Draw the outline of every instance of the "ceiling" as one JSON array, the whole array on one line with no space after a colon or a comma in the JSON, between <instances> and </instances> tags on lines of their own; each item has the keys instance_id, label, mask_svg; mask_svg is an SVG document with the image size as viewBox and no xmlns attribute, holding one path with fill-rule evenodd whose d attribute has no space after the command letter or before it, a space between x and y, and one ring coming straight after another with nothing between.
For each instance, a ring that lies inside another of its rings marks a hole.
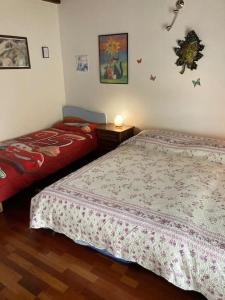
<instances>
[{"instance_id":1,"label":"ceiling","mask_svg":"<svg viewBox=\"0 0 225 300\"><path fill-rule=\"evenodd\" d=\"M61 0L41 0L44 1L49 2L57 4L60 4L61 2Z\"/></svg>"}]
</instances>

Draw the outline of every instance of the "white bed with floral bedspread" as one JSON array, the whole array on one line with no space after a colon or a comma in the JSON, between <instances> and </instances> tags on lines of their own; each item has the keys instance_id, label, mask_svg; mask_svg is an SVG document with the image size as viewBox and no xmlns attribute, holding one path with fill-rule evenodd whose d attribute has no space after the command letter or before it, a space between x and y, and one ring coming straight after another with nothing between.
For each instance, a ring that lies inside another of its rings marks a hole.
<instances>
[{"instance_id":1,"label":"white bed with floral bedspread","mask_svg":"<svg viewBox=\"0 0 225 300\"><path fill-rule=\"evenodd\" d=\"M57 232L62 233L75 241L82 241L97 248L106 250L114 256L128 261L135 262L161 276L182 289L199 291L209 299L218 300L225 300L225 141L200 137L164 130L146 130L126 142L115 150L50 186L32 199L31 208L30 224L31 228L49 228Z\"/></svg>"}]
</instances>

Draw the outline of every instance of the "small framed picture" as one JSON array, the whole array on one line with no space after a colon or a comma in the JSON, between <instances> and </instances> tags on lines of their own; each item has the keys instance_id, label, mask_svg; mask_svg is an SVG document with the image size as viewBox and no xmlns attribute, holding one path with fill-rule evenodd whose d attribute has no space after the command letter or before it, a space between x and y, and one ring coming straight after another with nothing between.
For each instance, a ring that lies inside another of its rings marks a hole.
<instances>
[{"instance_id":1,"label":"small framed picture","mask_svg":"<svg viewBox=\"0 0 225 300\"><path fill-rule=\"evenodd\" d=\"M88 72L89 70L88 55L76 55L76 71L79 72Z\"/></svg>"},{"instance_id":2,"label":"small framed picture","mask_svg":"<svg viewBox=\"0 0 225 300\"><path fill-rule=\"evenodd\" d=\"M49 48L45 46L43 47L42 48L42 54L43 58L49 58Z\"/></svg>"},{"instance_id":3,"label":"small framed picture","mask_svg":"<svg viewBox=\"0 0 225 300\"><path fill-rule=\"evenodd\" d=\"M26 37L10 36L4 35L0 35L0 69L30 69L31 67L29 54L27 38Z\"/></svg>"}]
</instances>

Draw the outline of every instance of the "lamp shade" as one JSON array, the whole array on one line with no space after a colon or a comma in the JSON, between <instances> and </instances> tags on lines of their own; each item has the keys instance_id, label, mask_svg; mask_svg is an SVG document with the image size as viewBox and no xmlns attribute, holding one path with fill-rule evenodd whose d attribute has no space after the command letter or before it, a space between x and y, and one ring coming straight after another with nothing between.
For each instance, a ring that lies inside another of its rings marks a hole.
<instances>
[{"instance_id":1,"label":"lamp shade","mask_svg":"<svg viewBox=\"0 0 225 300\"><path fill-rule=\"evenodd\" d=\"M114 119L114 125L118 127L124 126L123 125L123 117L120 115L116 115Z\"/></svg>"}]
</instances>

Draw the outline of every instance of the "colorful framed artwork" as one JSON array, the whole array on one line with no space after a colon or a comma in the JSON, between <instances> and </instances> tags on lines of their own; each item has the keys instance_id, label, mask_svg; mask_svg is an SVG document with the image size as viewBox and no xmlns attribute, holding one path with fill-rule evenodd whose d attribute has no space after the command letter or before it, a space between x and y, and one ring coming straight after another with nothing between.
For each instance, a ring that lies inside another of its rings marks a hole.
<instances>
[{"instance_id":1,"label":"colorful framed artwork","mask_svg":"<svg viewBox=\"0 0 225 300\"><path fill-rule=\"evenodd\" d=\"M99 35L99 59L100 79L100 83L113 84L128 84L128 33L119 33L121 34Z\"/></svg>"},{"instance_id":2,"label":"colorful framed artwork","mask_svg":"<svg viewBox=\"0 0 225 300\"><path fill-rule=\"evenodd\" d=\"M31 69L30 60L28 46L27 38L25 37L12 36L0 35L0 69Z\"/></svg>"}]
</instances>

